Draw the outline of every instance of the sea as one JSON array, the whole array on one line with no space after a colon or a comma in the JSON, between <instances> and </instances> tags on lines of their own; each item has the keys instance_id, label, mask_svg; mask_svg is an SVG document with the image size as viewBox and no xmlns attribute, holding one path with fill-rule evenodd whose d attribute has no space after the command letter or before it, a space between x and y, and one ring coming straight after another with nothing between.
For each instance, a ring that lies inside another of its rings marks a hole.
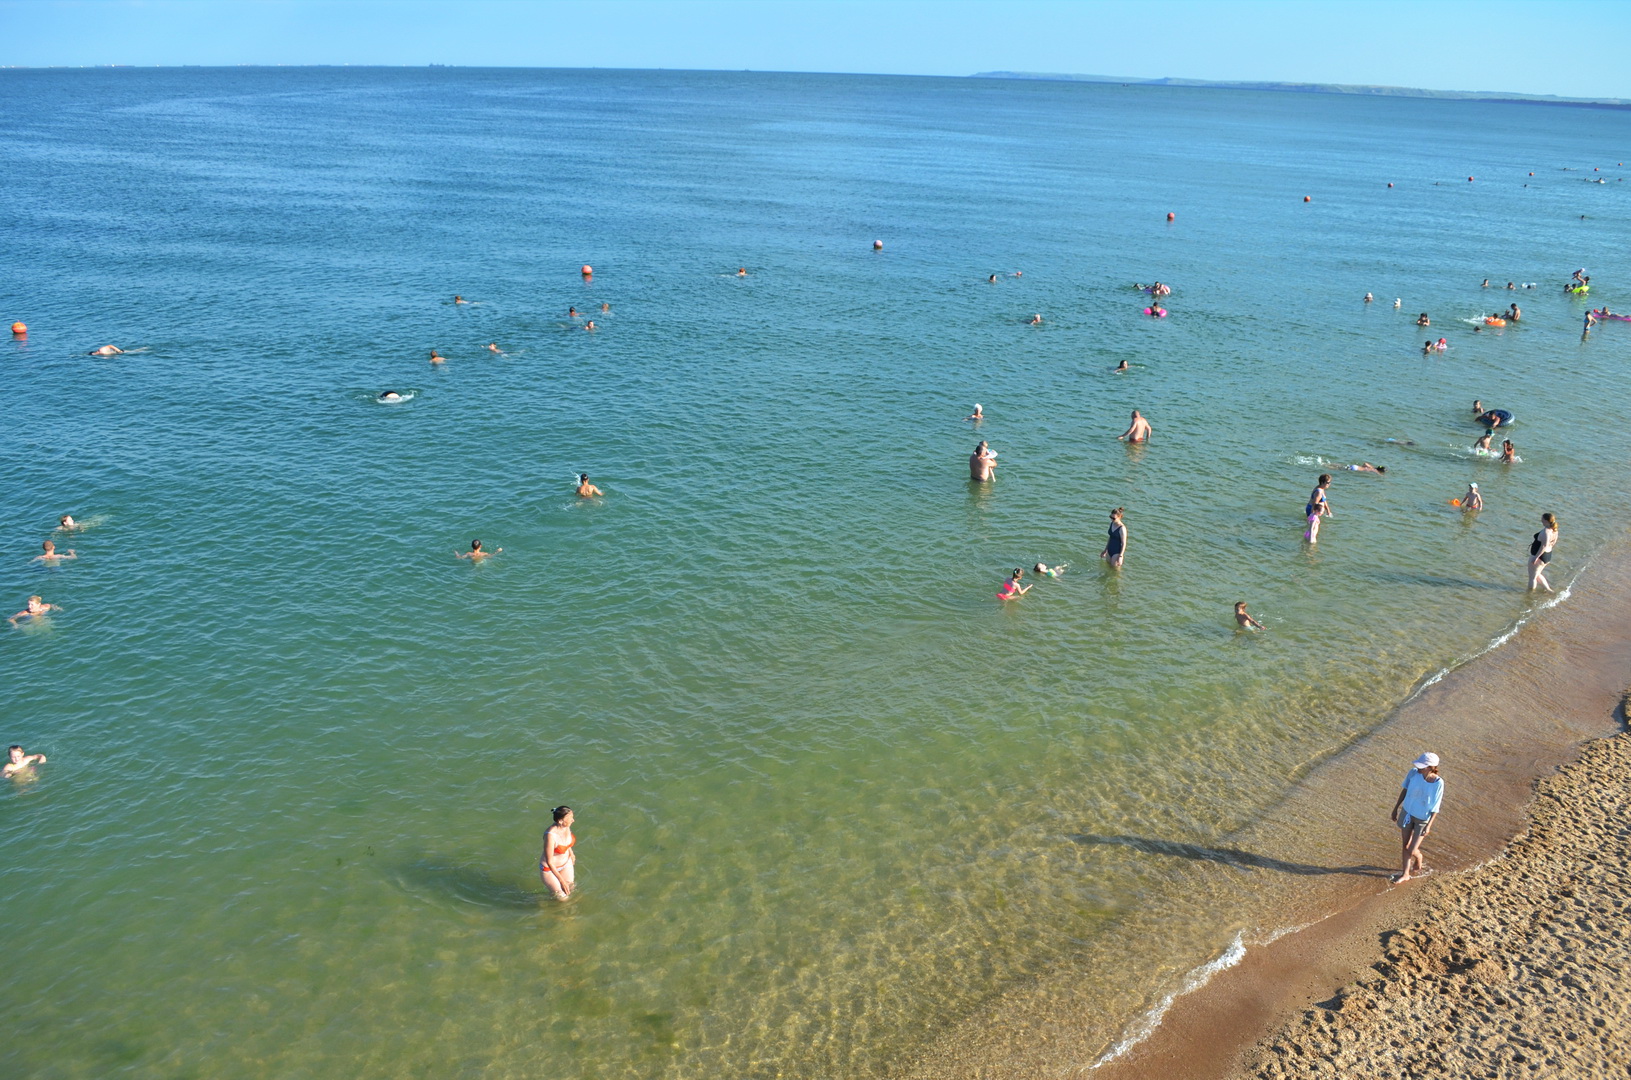
<instances>
[{"instance_id":1,"label":"sea","mask_svg":"<svg viewBox=\"0 0 1631 1080\"><path fill-rule=\"evenodd\" d=\"M1176 988L1281 923L1273 869L1211 893L1184 852L1223 850L1420 689L1537 615L1524 564L1542 511L1562 523L1550 581L1560 591L1627 528L1631 323L1581 327L1588 306L1631 311L1631 111L1612 108L1036 81L716 72L422 68L0 70L1 615L37 594L61 610L0 628L1 736L49 759L0 791L0 904L7 930L0 1073L14 1078L885 1078L909 1070L927 1045L1040 980L1069 987L1088 1039L1109 1055ZM1387 773L1367 806L1334 797L1295 827L1307 836L1362 815L1377 820L1373 847L1332 856L1385 867L1398 853L1384 818L1399 776ZM576 810L577 893L556 903L538 880L540 836L561 803ZM1515 465L1474 454L1474 401L1511 412ZM997 586L1040 560L1067 570L1005 604ZM1333 514L1308 545L1302 507L1325 471ZM1125 565L1101 562L1110 509L1129 526ZM970 483L966 458L981 439L1000 455L994 482ZM1148 444L1118 442L1136 408L1154 425ZM1592 278L1588 297L1562 291L1577 268ZM1452 505L1476 481L1483 511ZM1237 629L1237 600L1267 629ZM73 559L34 561L48 538ZM1167 317L1145 315L1157 279ZM1515 301L1520 322L1484 324ZM577 498L580 471L605 493Z\"/></svg>"}]
</instances>

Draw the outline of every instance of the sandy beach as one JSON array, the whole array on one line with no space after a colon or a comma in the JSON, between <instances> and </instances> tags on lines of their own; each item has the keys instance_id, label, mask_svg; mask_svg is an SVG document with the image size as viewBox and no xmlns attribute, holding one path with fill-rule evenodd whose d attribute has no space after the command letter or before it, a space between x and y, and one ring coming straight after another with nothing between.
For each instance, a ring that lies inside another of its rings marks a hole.
<instances>
[{"instance_id":1,"label":"sandy beach","mask_svg":"<svg viewBox=\"0 0 1631 1080\"><path fill-rule=\"evenodd\" d=\"M1248 1052L1242 1075L1266 1079L1327 1076L1574 1077L1625 1075L1631 1056L1631 943L1626 914L1631 906L1631 741L1623 734L1590 743L1578 759L1542 781L1531 807L1529 827L1502 854L1474 870L1425 881L1416 898L1416 919L1377 938L1379 955L1365 976L1313 1006Z\"/></svg>"},{"instance_id":2,"label":"sandy beach","mask_svg":"<svg viewBox=\"0 0 1631 1080\"><path fill-rule=\"evenodd\" d=\"M1226 890L1250 875L1280 897L1273 925L1242 925L1239 949L1169 979L1169 992L1124 1029L1119 1046L1102 1041L1103 1019L1080 1011L1069 989L1076 972L1055 972L993 999L1002 1025L959 1026L919 1062L914 1076L1027 1078L1091 1072L1099 1080L1319 1076L1597 1076L1624 1069L1630 1040L1623 1018L1630 941L1620 924L1631 895L1627 855L1631 833L1622 816L1631 788L1631 744L1624 738L1626 687L1631 680L1631 555L1622 544L1596 558L1575 581L1568 600L1537 611L1506 641L1432 682L1399 706L1383 726L1311 771L1285 803L1219 848L1149 847L1150 857L1179 856L1192 865L1195 889ZM1410 760L1430 747L1456 763L1443 812L1427 845L1429 877L1395 886L1399 842L1386 814ZM1332 806L1346 807L1346 821L1332 821Z\"/></svg>"}]
</instances>

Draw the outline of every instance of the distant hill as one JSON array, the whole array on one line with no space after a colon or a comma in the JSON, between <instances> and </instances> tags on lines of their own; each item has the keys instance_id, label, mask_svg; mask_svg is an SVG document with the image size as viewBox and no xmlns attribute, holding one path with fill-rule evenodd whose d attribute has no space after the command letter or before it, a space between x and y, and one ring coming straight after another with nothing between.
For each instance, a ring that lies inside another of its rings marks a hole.
<instances>
[{"instance_id":1,"label":"distant hill","mask_svg":"<svg viewBox=\"0 0 1631 1080\"><path fill-rule=\"evenodd\" d=\"M1580 98L1493 91L1448 91L1390 86L1252 81L1214 81L1166 77L1156 79L1075 74L994 71L977 73L972 78L1083 82L1146 86L1165 86L1282 92L1402 97L1450 100L1512 101L1574 106L1621 108L1631 107L1631 99L1605 98Z\"/></svg>"}]
</instances>

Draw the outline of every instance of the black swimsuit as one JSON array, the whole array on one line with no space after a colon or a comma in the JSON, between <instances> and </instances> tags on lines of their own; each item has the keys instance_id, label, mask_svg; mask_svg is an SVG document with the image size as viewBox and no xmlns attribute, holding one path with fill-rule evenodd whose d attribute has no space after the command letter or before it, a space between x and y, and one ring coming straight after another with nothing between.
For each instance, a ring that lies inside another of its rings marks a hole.
<instances>
[{"instance_id":1,"label":"black swimsuit","mask_svg":"<svg viewBox=\"0 0 1631 1080\"><path fill-rule=\"evenodd\" d=\"M1107 556L1112 557L1121 555L1124 549L1126 530L1124 525L1119 523L1110 527L1106 550Z\"/></svg>"}]
</instances>

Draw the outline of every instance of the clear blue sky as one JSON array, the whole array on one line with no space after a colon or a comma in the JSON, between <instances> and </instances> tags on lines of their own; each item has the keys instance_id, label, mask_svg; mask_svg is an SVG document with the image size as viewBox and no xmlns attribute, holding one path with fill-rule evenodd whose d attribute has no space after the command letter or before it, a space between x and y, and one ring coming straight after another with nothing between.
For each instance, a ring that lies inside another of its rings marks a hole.
<instances>
[{"instance_id":1,"label":"clear blue sky","mask_svg":"<svg viewBox=\"0 0 1631 1080\"><path fill-rule=\"evenodd\" d=\"M1145 2L938 0L476 0L0 0L0 64L28 66L132 65L343 64L737 69L963 75L989 69L1235 80L1316 81L1631 98L1631 64L1623 53L1631 26L1631 0L1325 0L1156 0Z\"/></svg>"}]
</instances>

